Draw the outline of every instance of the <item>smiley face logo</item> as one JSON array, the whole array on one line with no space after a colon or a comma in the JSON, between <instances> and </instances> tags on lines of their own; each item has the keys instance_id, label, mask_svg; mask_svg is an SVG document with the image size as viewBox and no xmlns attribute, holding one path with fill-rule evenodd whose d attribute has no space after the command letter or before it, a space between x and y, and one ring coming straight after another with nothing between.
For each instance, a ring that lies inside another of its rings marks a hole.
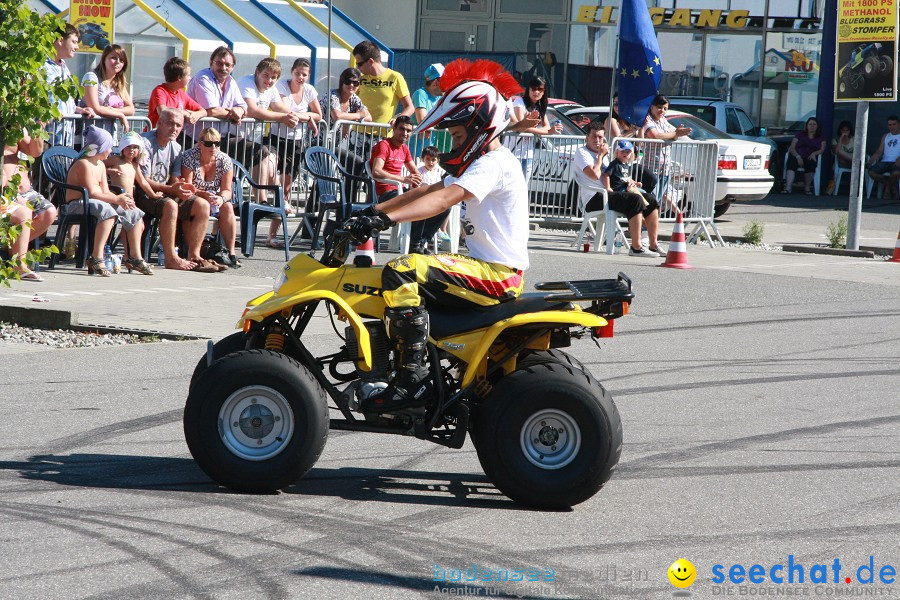
<instances>
[{"instance_id":1,"label":"smiley face logo","mask_svg":"<svg viewBox=\"0 0 900 600\"><path fill-rule=\"evenodd\" d=\"M692 563L686 559L680 558L671 565L668 570L668 577L672 585L679 588L687 588L694 582L697 573L696 569Z\"/></svg>"}]
</instances>

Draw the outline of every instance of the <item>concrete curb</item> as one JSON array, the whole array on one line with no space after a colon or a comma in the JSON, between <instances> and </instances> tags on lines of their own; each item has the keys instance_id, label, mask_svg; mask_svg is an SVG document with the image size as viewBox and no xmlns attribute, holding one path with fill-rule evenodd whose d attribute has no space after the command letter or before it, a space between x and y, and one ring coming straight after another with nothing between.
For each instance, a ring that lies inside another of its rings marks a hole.
<instances>
[{"instance_id":1,"label":"concrete curb","mask_svg":"<svg viewBox=\"0 0 900 600\"><path fill-rule=\"evenodd\" d=\"M41 329L55 329L76 331L86 333L109 334L130 334L145 337L153 336L173 341L196 340L209 339L205 337L152 330L121 327L115 327L78 323L78 314L70 311L45 308L0 305L0 321L12 323L20 326Z\"/></svg>"},{"instance_id":2,"label":"concrete curb","mask_svg":"<svg viewBox=\"0 0 900 600\"><path fill-rule=\"evenodd\" d=\"M815 254L854 257L861 258L874 258L875 252L868 250L854 250L842 249L819 246L783 245L782 248L784 252L791 252Z\"/></svg>"}]
</instances>

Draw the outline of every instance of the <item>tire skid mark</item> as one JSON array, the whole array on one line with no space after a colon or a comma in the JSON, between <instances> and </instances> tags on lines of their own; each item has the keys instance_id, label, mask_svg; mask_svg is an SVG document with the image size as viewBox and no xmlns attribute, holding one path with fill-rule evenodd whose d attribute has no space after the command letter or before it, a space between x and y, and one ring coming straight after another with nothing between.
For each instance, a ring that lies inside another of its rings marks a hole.
<instances>
[{"instance_id":1,"label":"tire skid mark","mask_svg":"<svg viewBox=\"0 0 900 600\"><path fill-rule=\"evenodd\" d=\"M46 443L38 454L64 454L72 450L88 445L92 445L121 436L164 425L181 420L183 413L183 409L179 408L99 427L83 432L55 439Z\"/></svg>"},{"instance_id":2,"label":"tire skid mark","mask_svg":"<svg viewBox=\"0 0 900 600\"><path fill-rule=\"evenodd\" d=\"M109 512L94 511L87 509L68 509L60 507L49 508L38 505L17 505L7 502L0 502L0 511L27 513L41 512L49 520L70 520L78 523L96 525L112 529L116 529L171 543L186 550L200 553L218 561L222 564L226 563L236 567L249 566L246 558L237 558L203 544L186 541L178 535L160 532L156 527L165 526L193 530L200 533L221 535L221 530L174 523L134 515L120 514L111 517L148 525L144 527L112 522ZM286 598L286 591L277 583L263 576L255 568L245 569L268 598ZM149 553L140 552L141 558L154 560L151 564L164 563ZM99 532L85 528L84 531L92 531L98 539L110 539ZM179 573L174 567L169 567L171 572Z\"/></svg>"},{"instance_id":3,"label":"tire skid mark","mask_svg":"<svg viewBox=\"0 0 900 600\"><path fill-rule=\"evenodd\" d=\"M20 517L27 521L48 525L93 539L100 543L108 545L149 565L177 585L181 586L195 596L214 600L214 597L203 592L190 577L149 553L141 551L133 545L113 538L88 527L66 522L67 521L84 521L76 517L54 515L51 510L42 510L38 507L33 505L21 508L9 505L9 503L0 503L0 512L9 515ZM105 526L116 527L107 523L100 523ZM43 513L39 516L34 516L36 512Z\"/></svg>"},{"instance_id":4,"label":"tire skid mark","mask_svg":"<svg viewBox=\"0 0 900 600\"><path fill-rule=\"evenodd\" d=\"M791 429L710 443L675 451L655 454L636 459L628 464L633 473L647 467L668 466L675 462L684 461L694 459L707 455L746 449L761 445L790 440L799 436L820 436L832 433L844 433L848 430L869 428L900 423L900 415L893 415L853 421L844 421Z\"/></svg>"}]
</instances>

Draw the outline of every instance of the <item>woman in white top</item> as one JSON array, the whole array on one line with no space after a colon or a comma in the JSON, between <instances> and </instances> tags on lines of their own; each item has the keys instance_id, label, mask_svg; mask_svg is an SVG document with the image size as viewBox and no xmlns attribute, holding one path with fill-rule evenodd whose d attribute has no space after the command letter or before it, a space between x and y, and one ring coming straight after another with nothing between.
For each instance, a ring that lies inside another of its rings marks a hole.
<instances>
[{"instance_id":1,"label":"woman in white top","mask_svg":"<svg viewBox=\"0 0 900 600\"><path fill-rule=\"evenodd\" d=\"M81 83L84 89L83 105L93 110L96 115L111 121L103 123L99 126L113 134L113 143L117 145L119 134L129 131L128 117L134 115L135 108L129 92L125 75L128 65L127 55L119 44L108 45L101 55L98 65L82 77ZM118 121L115 125L112 121Z\"/></svg>"},{"instance_id":2,"label":"woman in white top","mask_svg":"<svg viewBox=\"0 0 900 600\"><path fill-rule=\"evenodd\" d=\"M308 144L309 136L307 130L314 137L318 137L319 131L317 123L322 120L323 114L315 87L308 83L311 69L310 61L305 58L297 58L291 67L291 77L279 81L276 86L282 101L292 113L298 117L298 126L293 128L280 124L272 127L268 143L276 148L283 167L284 187L285 193L289 194L293 180L303 165L303 152Z\"/></svg>"},{"instance_id":3,"label":"woman in white top","mask_svg":"<svg viewBox=\"0 0 900 600\"><path fill-rule=\"evenodd\" d=\"M640 137L651 139L674 141L680 137L687 136L692 132L692 128L684 126L675 126L669 123L665 117L669 102L665 95L656 95L651 103L648 114L641 129ZM659 175L658 185L654 191L654 195L662 201L668 199L668 185L669 177L670 149L664 146L655 152L649 152L645 154L643 168Z\"/></svg>"},{"instance_id":4,"label":"woman in white top","mask_svg":"<svg viewBox=\"0 0 900 600\"><path fill-rule=\"evenodd\" d=\"M546 91L546 82L542 77L536 76L529 81L528 88L524 96L516 96L511 99L511 112L510 125L506 130L537 135L549 135L562 132L562 125L558 122L551 126L546 115L548 102ZM527 185L530 178L534 147L534 137L507 136L504 140L504 145L511 150L520 161ZM537 117L539 121L535 124L525 116L530 118Z\"/></svg>"}]
</instances>

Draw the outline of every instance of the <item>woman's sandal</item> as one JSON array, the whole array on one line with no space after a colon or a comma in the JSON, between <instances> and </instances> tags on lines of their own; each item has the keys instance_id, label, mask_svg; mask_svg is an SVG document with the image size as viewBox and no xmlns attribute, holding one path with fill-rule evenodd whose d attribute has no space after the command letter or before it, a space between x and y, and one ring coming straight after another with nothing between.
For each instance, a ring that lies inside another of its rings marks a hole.
<instances>
[{"instance_id":1,"label":"woman's sandal","mask_svg":"<svg viewBox=\"0 0 900 600\"><path fill-rule=\"evenodd\" d=\"M189 270L191 271L205 273L217 273L218 269L215 267L208 264L209 261L192 261L195 265Z\"/></svg>"},{"instance_id":2,"label":"woman's sandal","mask_svg":"<svg viewBox=\"0 0 900 600\"><path fill-rule=\"evenodd\" d=\"M107 269L103 259L89 257L87 261L88 273L90 275L97 274L103 277L110 277L112 273L109 269Z\"/></svg>"},{"instance_id":3,"label":"woman's sandal","mask_svg":"<svg viewBox=\"0 0 900 600\"><path fill-rule=\"evenodd\" d=\"M242 267L242 263L238 260L234 254L232 254L228 256L232 263L232 268L237 269Z\"/></svg>"},{"instance_id":4,"label":"woman's sandal","mask_svg":"<svg viewBox=\"0 0 900 600\"><path fill-rule=\"evenodd\" d=\"M154 275L152 268L142 259L127 258L124 262L129 274L134 270L135 270L144 275Z\"/></svg>"}]
</instances>

